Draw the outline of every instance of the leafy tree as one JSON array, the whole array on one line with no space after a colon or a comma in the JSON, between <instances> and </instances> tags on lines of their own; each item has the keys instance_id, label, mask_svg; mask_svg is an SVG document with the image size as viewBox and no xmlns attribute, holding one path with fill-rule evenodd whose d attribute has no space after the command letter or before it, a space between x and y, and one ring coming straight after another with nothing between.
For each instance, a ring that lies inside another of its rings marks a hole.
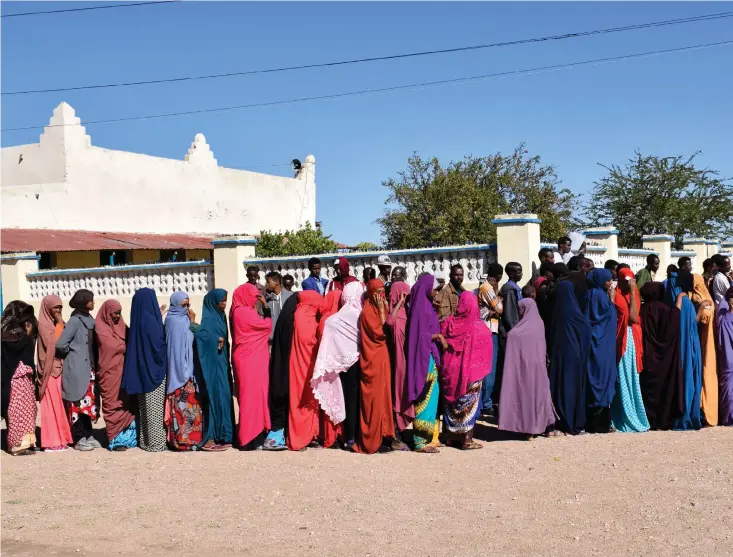
<instances>
[{"instance_id":1,"label":"leafy tree","mask_svg":"<svg viewBox=\"0 0 733 557\"><path fill-rule=\"evenodd\" d=\"M354 250L362 252L376 251L381 248L375 243L366 241L356 244L353 248Z\"/></svg>"},{"instance_id":2,"label":"leafy tree","mask_svg":"<svg viewBox=\"0 0 733 557\"><path fill-rule=\"evenodd\" d=\"M337 244L328 236L324 236L322 231L311 226L310 222L306 222L305 226L296 231L286 231L282 233L261 230L255 252L258 257L269 257L305 255L336 252Z\"/></svg>"},{"instance_id":3,"label":"leafy tree","mask_svg":"<svg viewBox=\"0 0 733 557\"><path fill-rule=\"evenodd\" d=\"M694 160L699 153L688 156L661 157L642 155L638 150L625 166L603 166L608 174L596 183L587 213L595 225L612 225L620 230L619 243L626 247L641 247L643 234L669 234L675 236L675 248L681 248L684 236L720 237L724 238L733 235L733 186L728 179L721 179L717 170L696 168Z\"/></svg>"},{"instance_id":4,"label":"leafy tree","mask_svg":"<svg viewBox=\"0 0 733 557\"><path fill-rule=\"evenodd\" d=\"M496 227L491 222L495 215L505 213L536 213L542 221L541 230L542 237L555 240L577 224L575 218L579 198L569 190L559 187L560 182L552 165L541 165L540 156L528 156L524 144L520 144L510 155L494 154L483 157L468 156L443 168L436 157L426 160L415 154L409 158L407 168L382 183L390 191L384 216L378 219L387 248L411 248L489 242L496 240Z\"/></svg>"}]
</instances>

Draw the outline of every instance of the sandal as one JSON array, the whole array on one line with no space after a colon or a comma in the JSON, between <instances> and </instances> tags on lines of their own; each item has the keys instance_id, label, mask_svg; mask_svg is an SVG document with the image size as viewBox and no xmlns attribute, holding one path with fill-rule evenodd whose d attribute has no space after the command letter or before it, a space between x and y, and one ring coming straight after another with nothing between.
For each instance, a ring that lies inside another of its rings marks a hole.
<instances>
[{"instance_id":1,"label":"sandal","mask_svg":"<svg viewBox=\"0 0 733 557\"><path fill-rule=\"evenodd\" d=\"M207 442L201 449L202 451L211 452L221 452L227 450L223 446L219 445L214 442Z\"/></svg>"},{"instance_id":2,"label":"sandal","mask_svg":"<svg viewBox=\"0 0 733 557\"><path fill-rule=\"evenodd\" d=\"M554 437L561 437L565 435L564 433L558 430L552 430L543 434L544 436L549 438Z\"/></svg>"},{"instance_id":3,"label":"sandal","mask_svg":"<svg viewBox=\"0 0 733 557\"><path fill-rule=\"evenodd\" d=\"M123 446L117 446L112 449L113 452L125 452L127 449L127 447Z\"/></svg>"},{"instance_id":4,"label":"sandal","mask_svg":"<svg viewBox=\"0 0 733 557\"><path fill-rule=\"evenodd\" d=\"M473 450L482 449L484 445L473 440L469 442L460 446L459 449L462 450Z\"/></svg>"},{"instance_id":5,"label":"sandal","mask_svg":"<svg viewBox=\"0 0 733 557\"><path fill-rule=\"evenodd\" d=\"M431 445L429 444L420 449L413 451L417 453L428 454L436 454L440 452L440 451L435 445Z\"/></svg>"}]
</instances>

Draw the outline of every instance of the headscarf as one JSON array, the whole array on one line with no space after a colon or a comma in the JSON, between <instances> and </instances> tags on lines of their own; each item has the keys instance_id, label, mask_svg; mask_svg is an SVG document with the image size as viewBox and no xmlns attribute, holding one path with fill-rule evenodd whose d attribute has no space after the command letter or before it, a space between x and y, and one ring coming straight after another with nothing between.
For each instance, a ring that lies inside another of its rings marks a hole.
<instances>
[{"instance_id":1,"label":"headscarf","mask_svg":"<svg viewBox=\"0 0 733 557\"><path fill-rule=\"evenodd\" d=\"M3 311L1 321L2 325L1 376L2 415L7 421L7 412L10 399L10 391L11 381L20 363L35 369L34 358L34 350L35 338L27 333L25 327L26 321L36 325L33 306L21 301L11 301Z\"/></svg>"},{"instance_id":2,"label":"headscarf","mask_svg":"<svg viewBox=\"0 0 733 557\"><path fill-rule=\"evenodd\" d=\"M336 289L337 290L343 290L345 286L353 282L358 282L357 278L350 275L350 265L348 260L344 257L339 257L334 264L339 268L341 278L332 280L327 287L329 291Z\"/></svg>"},{"instance_id":3,"label":"headscarf","mask_svg":"<svg viewBox=\"0 0 733 557\"><path fill-rule=\"evenodd\" d=\"M318 312L319 318L317 333L318 340L322 338L324 328L328 317L338 312L342 296L342 290L334 290L329 292L324 296L322 298Z\"/></svg>"},{"instance_id":4,"label":"headscarf","mask_svg":"<svg viewBox=\"0 0 733 557\"><path fill-rule=\"evenodd\" d=\"M150 393L160 386L165 379L166 373L166 351L165 336L160 308L154 290L147 288L142 288L135 293L132 300L127 347L127 354L123 371L122 388L129 394L141 394Z\"/></svg>"},{"instance_id":5,"label":"headscarf","mask_svg":"<svg viewBox=\"0 0 733 557\"><path fill-rule=\"evenodd\" d=\"M482 379L491 372L493 346L492 335L481 319L477 298L473 292L465 291L460 295L455 315L447 317L441 325L441 331L449 347L444 354L440 375L440 387L441 393L447 402L452 405L461 397L466 394L468 385Z\"/></svg>"},{"instance_id":6,"label":"headscarf","mask_svg":"<svg viewBox=\"0 0 733 557\"><path fill-rule=\"evenodd\" d=\"M360 430L361 434L357 448L358 452L374 453L380 448L385 438L394 436L394 427L391 388L391 367L386 335L376 298L377 291L386 287L381 279L372 279L367 282L367 302L364 306L360 319L360 329L362 348L360 358L361 372L361 387L360 394L362 402L360 416Z\"/></svg>"},{"instance_id":7,"label":"headscarf","mask_svg":"<svg viewBox=\"0 0 733 557\"><path fill-rule=\"evenodd\" d=\"M604 285L613 278L610 270L598 268L588 273L588 282L591 287L586 294L586 307L585 314L591 323L591 334L590 353L588 361L589 408L600 408L609 406L613 399L618 371L616 357L616 340L617 314L615 306L612 302Z\"/></svg>"},{"instance_id":8,"label":"headscarf","mask_svg":"<svg viewBox=\"0 0 733 557\"><path fill-rule=\"evenodd\" d=\"M102 396L104 418L109 440L113 439L120 433L129 427L134 419L133 407L130 403L127 394L120 388L124 366L124 358L126 350L126 336L127 326L122 316L116 325L113 321L112 315L122 310L121 304L116 300L108 300L103 303L98 312L95 322L95 330L98 351L97 380Z\"/></svg>"},{"instance_id":9,"label":"headscarf","mask_svg":"<svg viewBox=\"0 0 733 557\"><path fill-rule=\"evenodd\" d=\"M99 368L107 368L111 366L113 357L120 351L124 354L125 350L127 326L122 316L116 325L113 321L112 315L122 310L121 304L116 300L111 299L104 302L98 312L95 321L95 330L99 347L98 362Z\"/></svg>"},{"instance_id":10,"label":"headscarf","mask_svg":"<svg viewBox=\"0 0 733 557\"><path fill-rule=\"evenodd\" d=\"M586 294L589 286L588 280L585 274L580 271L571 271L565 275L562 279L570 282L573 286L574 292L578 301L581 311L585 311L587 300Z\"/></svg>"},{"instance_id":11,"label":"headscarf","mask_svg":"<svg viewBox=\"0 0 733 557\"><path fill-rule=\"evenodd\" d=\"M254 308L258 300L257 299L259 292L256 286L250 283L246 283L236 288L233 294L232 305L230 309L230 318L234 311L234 310L240 307L250 308Z\"/></svg>"},{"instance_id":12,"label":"headscarf","mask_svg":"<svg viewBox=\"0 0 733 557\"><path fill-rule=\"evenodd\" d=\"M342 307L338 312L327 319L323 332L311 383L316 399L334 425L345 420L345 405L339 374L347 370L359 360L360 346L359 320L363 306L364 293L362 285L358 282L352 282L344 288L342 295Z\"/></svg>"},{"instance_id":13,"label":"headscarf","mask_svg":"<svg viewBox=\"0 0 733 557\"><path fill-rule=\"evenodd\" d=\"M178 291L170 297L170 307L166 315L165 324L167 359L167 389L168 395L184 385L194 374L193 345L194 334L190 331L191 322L188 316L188 309L181 305L189 296L186 292Z\"/></svg>"},{"instance_id":14,"label":"headscarf","mask_svg":"<svg viewBox=\"0 0 733 557\"><path fill-rule=\"evenodd\" d=\"M733 311L730 306L730 300L733 295L733 286L725 294L717 309L718 328L717 332L720 366L719 370L720 384L720 425L733 425Z\"/></svg>"},{"instance_id":15,"label":"headscarf","mask_svg":"<svg viewBox=\"0 0 733 557\"><path fill-rule=\"evenodd\" d=\"M618 365L625 353L627 345L628 326L631 325L635 348L638 374L643 371L643 343L642 330L640 322L634 323L630 323L630 310L631 298L630 294L624 294L619 286L616 291L615 303L617 311L616 355ZM619 281L627 281L635 277L633 273L630 269L625 268L618 272ZM637 291L636 303L637 309L637 315L640 315L641 302Z\"/></svg>"},{"instance_id":16,"label":"headscarf","mask_svg":"<svg viewBox=\"0 0 733 557\"><path fill-rule=\"evenodd\" d=\"M410 306L408 312L407 337L407 395L410 401L414 402L420 398L427 379L430 358L431 354L437 367L440 363L440 353L437 345L432 339L433 335L440 333L440 324L429 296L435 288L436 279L431 274L423 274L412 287L410 297Z\"/></svg>"},{"instance_id":17,"label":"headscarf","mask_svg":"<svg viewBox=\"0 0 733 557\"><path fill-rule=\"evenodd\" d=\"M289 401L289 381L290 359L294 329L294 317L299 297L295 293L284 302L273 332L269 368L269 390L268 397L271 420L273 429L280 429L279 425L284 427L287 422L287 416Z\"/></svg>"},{"instance_id":18,"label":"headscarf","mask_svg":"<svg viewBox=\"0 0 733 557\"><path fill-rule=\"evenodd\" d=\"M52 315L51 311L53 307L64 306L61 298L55 295L50 295L43 298L39 311L37 348L38 374L38 393L39 399L43 398L48 381L50 377L57 377L61 375L63 367L63 360L55 357L55 350L57 338L56 333L56 324Z\"/></svg>"},{"instance_id":19,"label":"headscarf","mask_svg":"<svg viewBox=\"0 0 733 557\"><path fill-rule=\"evenodd\" d=\"M702 375L702 368L701 349L695 309L689 297L685 296L682 300L682 306L680 312L680 357L684 391L682 415L674 420L673 428L678 429L699 429L701 425L700 406L700 398ZM693 286L691 273L685 271L671 272L668 280L666 294L666 301L671 306L676 306L677 296L683 292L687 293L691 291Z\"/></svg>"},{"instance_id":20,"label":"headscarf","mask_svg":"<svg viewBox=\"0 0 733 557\"><path fill-rule=\"evenodd\" d=\"M89 310L87 307L88 303L93 301L94 295L91 291L84 289L80 289L74 294L69 303L70 307L74 308L72 316L80 314L89 316Z\"/></svg>"},{"instance_id":21,"label":"headscarf","mask_svg":"<svg viewBox=\"0 0 733 557\"><path fill-rule=\"evenodd\" d=\"M643 336L643 372L640 377L640 386L647 416L651 429L669 429L672 425L672 419L683 412L684 391L680 363L680 312L678 308L664 303L664 288L662 283L650 281L643 285L639 292L643 301L640 312Z\"/></svg>"},{"instance_id":22,"label":"headscarf","mask_svg":"<svg viewBox=\"0 0 733 557\"><path fill-rule=\"evenodd\" d=\"M391 284L389 299L389 303L390 311L396 306L402 294L409 295L410 293L410 286L404 281L398 281ZM407 303L404 303L398 312L397 317L397 321L402 321L406 322L407 318L407 313L406 309Z\"/></svg>"},{"instance_id":23,"label":"headscarf","mask_svg":"<svg viewBox=\"0 0 733 557\"><path fill-rule=\"evenodd\" d=\"M588 319L581 310L571 282L565 280L557 282L554 292L556 302L554 307L552 327L553 327L550 373L550 382L553 401L559 417L559 427L563 432L574 434L583 430L586 423L586 390L589 347L591 343L591 328ZM615 345L614 341L609 339L612 349Z\"/></svg>"}]
</instances>

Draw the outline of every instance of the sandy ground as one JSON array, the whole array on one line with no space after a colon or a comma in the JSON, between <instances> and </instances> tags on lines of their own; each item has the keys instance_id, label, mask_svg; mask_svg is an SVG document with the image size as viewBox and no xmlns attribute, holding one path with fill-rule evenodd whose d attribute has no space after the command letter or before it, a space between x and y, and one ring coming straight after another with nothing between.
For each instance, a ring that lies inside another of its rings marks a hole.
<instances>
[{"instance_id":1,"label":"sandy ground","mask_svg":"<svg viewBox=\"0 0 733 557\"><path fill-rule=\"evenodd\" d=\"M418 555L423 556L584 556L592 555L733 556L733 428L716 428L698 432L675 432L540 439L529 442L505 439L492 427L482 425L476 435L489 440L482 450L467 452L444 448L439 455L397 453L362 456L335 450L312 449L299 453L240 452L180 454L149 454L138 449L118 454L103 450L2 458L2 556L56 555L61 556L161 555L352 556Z\"/></svg>"}]
</instances>

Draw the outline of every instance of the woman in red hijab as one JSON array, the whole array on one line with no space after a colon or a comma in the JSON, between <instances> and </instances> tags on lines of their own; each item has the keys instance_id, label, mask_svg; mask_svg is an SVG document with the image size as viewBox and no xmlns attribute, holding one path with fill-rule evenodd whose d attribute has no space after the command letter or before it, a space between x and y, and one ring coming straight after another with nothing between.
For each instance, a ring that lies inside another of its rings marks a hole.
<instances>
[{"instance_id":1,"label":"woman in red hijab","mask_svg":"<svg viewBox=\"0 0 733 557\"><path fill-rule=\"evenodd\" d=\"M360 317L361 346L360 362L362 371L361 378L361 436L357 451L370 454L377 452L386 441L394 439L394 426L391 389L391 366L387 339L383 326L387 318L388 308L384 283L378 279L372 279L367 284L367 298Z\"/></svg>"},{"instance_id":2,"label":"woman in red hijab","mask_svg":"<svg viewBox=\"0 0 733 557\"><path fill-rule=\"evenodd\" d=\"M319 406L312 391L311 382L317 354L316 348L318 323L317 316L323 297L316 291L302 291L297 293L298 303L294 318L294 330L290 357L289 376L289 408L287 438L287 445L290 450L298 451L303 449L315 441L319 433Z\"/></svg>"},{"instance_id":3,"label":"woman in red hijab","mask_svg":"<svg viewBox=\"0 0 733 557\"><path fill-rule=\"evenodd\" d=\"M232 340L232 362L236 394L239 406L239 417L238 434L240 447L244 448L256 439L271 426L268 402L269 376L269 356L268 341L272 327L272 321L269 317L263 318L256 312L255 305L259 300L265 308L267 303L254 284L247 283L240 286L234 291L230 317Z\"/></svg>"},{"instance_id":4,"label":"woman in red hijab","mask_svg":"<svg viewBox=\"0 0 733 557\"><path fill-rule=\"evenodd\" d=\"M343 291L343 288L348 284L357 280L356 278L350 275L350 265L348 261L345 257L339 257L334 263L334 269L335 273L334 278L327 286L327 292L334 290L338 290Z\"/></svg>"}]
</instances>

